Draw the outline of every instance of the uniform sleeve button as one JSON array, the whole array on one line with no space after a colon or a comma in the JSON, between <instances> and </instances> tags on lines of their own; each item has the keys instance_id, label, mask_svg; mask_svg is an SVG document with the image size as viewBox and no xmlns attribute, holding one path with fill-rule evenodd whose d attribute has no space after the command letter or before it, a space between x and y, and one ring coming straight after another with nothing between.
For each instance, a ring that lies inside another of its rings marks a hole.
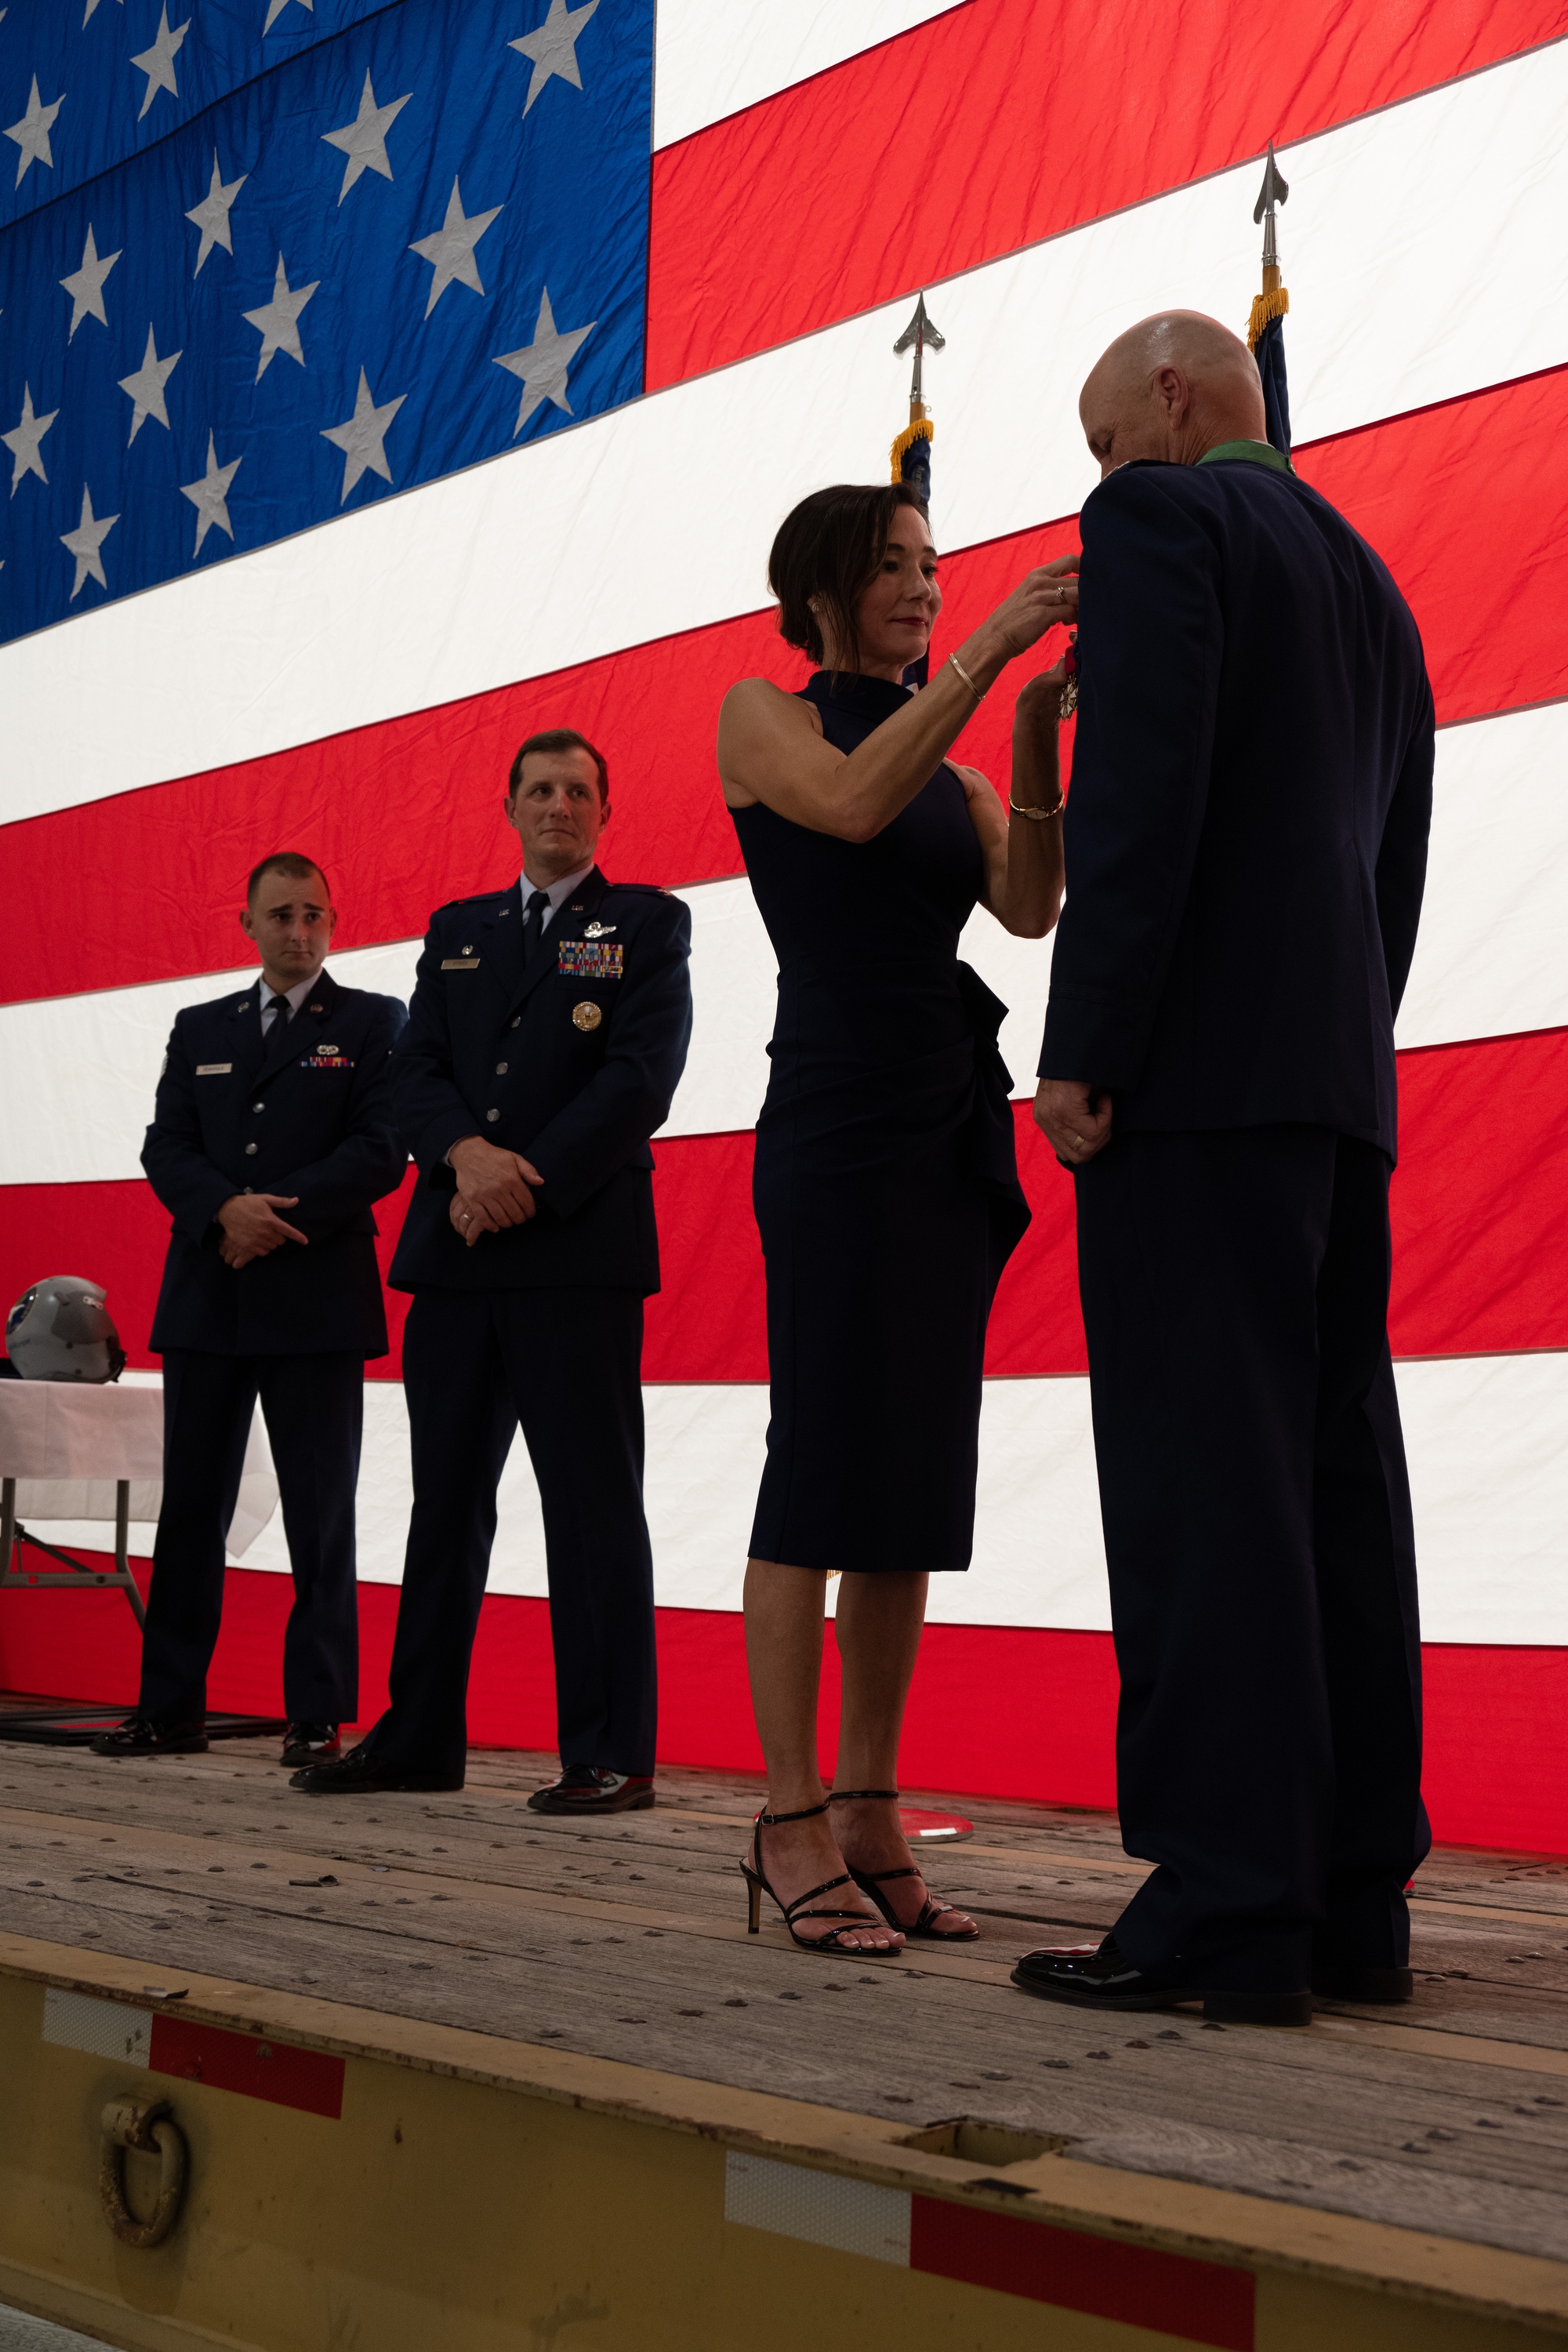
<instances>
[{"instance_id":1,"label":"uniform sleeve button","mask_svg":"<svg viewBox=\"0 0 1568 2352\"><path fill-rule=\"evenodd\" d=\"M493 1123L499 1120L500 1113L499 1108L492 1108L488 1109L485 1115L488 1122ZM255 1146L251 1146L247 1149L254 1150Z\"/></svg>"},{"instance_id":2,"label":"uniform sleeve button","mask_svg":"<svg viewBox=\"0 0 1568 2352\"><path fill-rule=\"evenodd\" d=\"M264 1109L265 1106L263 1102L258 1101L252 1104L252 1110L253 1114L258 1114Z\"/></svg>"},{"instance_id":3,"label":"uniform sleeve button","mask_svg":"<svg viewBox=\"0 0 1568 2352\"><path fill-rule=\"evenodd\" d=\"M251 1156L257 1153L258 1147L256 1141L246 1144L245 1150L247 1156Z\"/></svg>"},{"instance_id":4,"label":"uniform sleeve button","mask_svg":"<svg viewBox=\"0 0 1568 2352\"><path fill-rule=\"evenodd\" d=\"M510 1026L514 1029L521 1024L521 1015L517 1015L512 1017Z\"/></svg>"},{"instance_id":5,"label":"uniform sleeve button","mask_svg":"<svg viewBox=\"0 0 1568 2352\"><path fill-rule=\"evenodd\" d=\"M501 1061L496 1065L496 1075L507 1075L509 1066L507 1062Z\"/></svg>"}]
</instances>

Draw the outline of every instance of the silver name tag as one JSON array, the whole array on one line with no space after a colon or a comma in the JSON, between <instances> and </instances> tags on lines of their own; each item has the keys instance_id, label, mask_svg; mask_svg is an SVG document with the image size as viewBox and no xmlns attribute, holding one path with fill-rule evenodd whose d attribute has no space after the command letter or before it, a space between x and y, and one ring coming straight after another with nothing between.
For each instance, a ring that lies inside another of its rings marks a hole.
<instances>
[{"instance_id":1,"label":"silver name tag","mask_svg":"<svg viewBox=\"0 0 1568 2352\"><path fill-rule=\"evenodd\" d=\"M213 1075L226 1075L231 1073L234 1066L231 1061L196 1066L195 1076L200 1076Z\"/></svg>"}]
</instances>

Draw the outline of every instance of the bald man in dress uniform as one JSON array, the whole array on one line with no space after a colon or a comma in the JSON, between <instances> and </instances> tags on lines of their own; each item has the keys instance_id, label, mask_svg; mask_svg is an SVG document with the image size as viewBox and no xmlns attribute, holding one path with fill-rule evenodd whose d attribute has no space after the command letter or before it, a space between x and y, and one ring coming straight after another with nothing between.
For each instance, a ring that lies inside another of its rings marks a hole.
<instances>
[{"instance_id":1,"label":"bald man in dress uniform","mask_svg":"<svg viewBox=\"0 0 1568 2352\"><path fill-rule=\"evenodd\" d=\"M1146 320L1113 343L1085 383L1079 414L1103 478L1082 509L1082 692L1066 835L1068 901L1056 946L1035 1116L1076 1182L1079 1260L1121 1695L1116 1756L1124 1846L1153 1868L1102 1942L1026 1955L1015 1981L1041 1997L1115 2013L1202 2000L1211 2020L1307 2026L1316 1998L1378 2004L1412 1997L1406 1885L1431 1843L1421 1797L1421 1668L1412 1511L1386 1324L1390 1273L1389 1183L1396 1143L1394 1024L1418 934L1432 796L1435 711L1415 621L1378 555L1268 441L1263 390L1247 348L1212 320L1177 311Z\"/></svg>"},{"instance_id":2,"label":"bald man in dress uniform","mask_svg":"<svg viewBox=\"0 0 1568 2352\"><path fill-rule=\"evenodd\" d=\"M398 1000L341 985L322 968L337 919L324 877L310 857L286 851L263 859L251 875L240 925L263 959L258 982L176 1015L142 1162L173 1223L150 1345L163 1358L164 1474L136 1714L91 1743L100 1754L120 1757L205 1749L206 1677L222 1616L226 1538L258 1395L270 1440L296 1591L284 1638L285 1764L337 1752L340 1725L357 1712L355 1494L362 1433L364 1362L388 1349L373 1204L399 1185L408 1161L394 1123L389 1055L407 1014Z\"/></svg>"},{"instance_id":3,"label":"bald man in dress uniform","mask_svg":"<svg viewBox=\"0 0 1568 2352\"><path fill-rule=\"evenodd\" d=\"M520 883L437 909L430 924L394 1083L399 1120L421 1174L389 1279L413 1295L403 1350L416 1488L390 1680L391 1707L353 1752L296 1772L291 1786L308 1793L460 1789L465 1778L467 1681L497 1520L497 1486L521 1420L544 1516L562 1775L529 1801L542 1811L605 1813L652 1802L657 1692L651 1555L643 1507L642 1302L659 1285L649 1139L667 1117L690 1038L689 915L683 902L655 887L610 884L594 860L609 806L605 760L575 730L531 735L514 759L503 811L523 846Z\"/></svg>"}]
</instances>

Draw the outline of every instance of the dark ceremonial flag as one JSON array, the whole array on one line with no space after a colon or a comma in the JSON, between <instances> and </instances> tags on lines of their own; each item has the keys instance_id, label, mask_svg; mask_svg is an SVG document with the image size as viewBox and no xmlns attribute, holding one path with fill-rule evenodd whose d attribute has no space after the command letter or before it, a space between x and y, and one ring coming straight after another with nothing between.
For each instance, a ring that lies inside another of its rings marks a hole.
<instances>
[{"instance_id":1,"label":"dark ceremonial flag","mask_svg":"<svg viewBox=\"0 0 1568 2352\"><path fill-rule=\"evenodd\" d=\"M923 358L926 348L940 352L946 340L929 320L921 292L912 319L893 347L896 356L912 348L914 352L909 422L891 443L891 481L907 483L917 493L929 520L931 480L931 456L935 426L923 400ZM905 670L905 682L923 687L929 676L929 654Z\"/></svg>"},{"instance_id":2,"label":"dark ceremonial flag","mask_svg":"<svg viewBox=\"0 0 1568 2352\"><path fill-rule=\"evenodd\" d=\"M1268 436L1270 444L1289 458L1291 444L1287 374L1283 338L1283 320L1289 309L1289 293L1282 284L1276 244L1276 205L1288 200L1289 187L1278 167L1270 142L1263 184L1254 213L1255 223L1263 222L1265 231L1262 261L1262 291L1253 301L1247 337L1258 368L1265 397Z\"/></svg>"}]
</instances>

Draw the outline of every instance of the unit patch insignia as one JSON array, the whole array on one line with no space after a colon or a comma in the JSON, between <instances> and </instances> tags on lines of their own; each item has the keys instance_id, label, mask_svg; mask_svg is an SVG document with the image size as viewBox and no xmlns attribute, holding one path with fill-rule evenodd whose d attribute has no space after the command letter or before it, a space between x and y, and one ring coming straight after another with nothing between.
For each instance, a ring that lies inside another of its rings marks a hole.
<instances>
[{"instance_id":1,"label":"unit patch insignia","mask_svg":"<svg viewBox=\"0 0 1568 2352\"><path fill-rule=\"evenodd\" d=\"M558 970L563 975L603 981L622 979L624 970L624 947L585 938L580 940L562 940L558 951Z\"/></svg>"},{"instance_id":2,"label":"unit patch insignia","mask_svg":"<svg viewBox=\"0 0 1568 2352\"><path fill-rule=\"evenodd\" d=\"M573 1008L572 1018L574 1024L580 1031L586 1033L596 1029L603 1021L603 1010L597 1003L590 1000L579 1003Z\"/></svg>"}]
</instances>

